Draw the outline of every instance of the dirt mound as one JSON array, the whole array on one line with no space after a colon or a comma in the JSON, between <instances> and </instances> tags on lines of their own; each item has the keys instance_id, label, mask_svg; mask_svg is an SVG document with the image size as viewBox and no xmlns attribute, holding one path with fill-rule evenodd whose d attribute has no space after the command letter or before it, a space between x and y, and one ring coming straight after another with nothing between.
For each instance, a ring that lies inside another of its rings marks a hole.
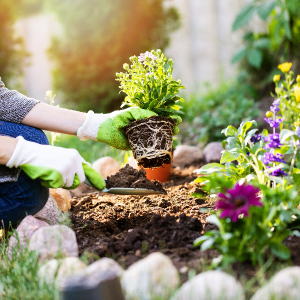
<instances>
[{"instance_id":1,"label":"dirt mound","mask_svg":"<svg viewBox=\"0 0 300 300\"><path fill-rule=\"evenodd\" d=\"M124 168L120 169L120 171L114 175L108 177L106 181L106 187L109 189L113 187L136 188L142 188L161 192L165 194L166 194L166 192L163 188L161 183L157 181L151 181L146 178L146 173L144 169L139 170L139 171L135 169L127 164Z\"/></svg>"}]
</instances>

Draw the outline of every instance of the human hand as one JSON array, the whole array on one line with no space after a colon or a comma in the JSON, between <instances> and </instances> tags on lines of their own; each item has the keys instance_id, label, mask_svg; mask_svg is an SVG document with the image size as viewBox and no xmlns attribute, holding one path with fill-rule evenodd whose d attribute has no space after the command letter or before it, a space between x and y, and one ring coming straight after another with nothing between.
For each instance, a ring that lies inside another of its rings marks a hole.
<instances>
[{"instance_id":1,"label":"human hand","mask_svg":"<svg viewBox=\"0 0 300 300\"><path fill-rule=\"evenodd\" d=\"M39 144L27 141L22 136L17 137L18 142L10 159L6 165L8 167L19 167L32 179L41 178L41 184L46 187L57 188L62 187L68 189L75 189L80 183L85 181L85 176L87 176L94 185L101 190L105 188L105 183L99 173L90 167L90 166L80 155L77 150Z\"/></svg>"},{"instance_id":2,"label":"human hand","mask_svg":"<svg viewBox=\"0 0 300 300\"><path fill-rule=\"evenodd\" d=\"M95 114L91 111L89 111L88 115L83 125L79 129L77 133L78 138L82 140L92 139L98 141L106 143L118 149L123 150L130 150L130 146L127 137L125 136L124 127L130 123L136 120L152 117L158 115L151 111L133 107L123 110L119 111L115 111L109 114ZM179 128L177 127L181 122L181 118L177 116L171 116L175 121L175 126L173 130L174 135L179 132Z\"/></svg>"}]
</instances>

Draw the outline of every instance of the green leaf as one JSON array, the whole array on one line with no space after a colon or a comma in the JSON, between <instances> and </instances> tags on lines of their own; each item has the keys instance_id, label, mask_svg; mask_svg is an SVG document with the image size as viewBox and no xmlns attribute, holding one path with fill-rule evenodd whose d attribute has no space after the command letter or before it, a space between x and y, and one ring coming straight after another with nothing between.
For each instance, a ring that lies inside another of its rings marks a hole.
<instances>
[{"instance_id":1,"label":"green leaf","mask_svg":"<svg viewBox=\"0 0 300 300\"><path fill-rule=\"evenodd\" d=\"M237 160L237 159L240 155L240 154L235 152L233 153L225 150L222 155L220 163L222 164L227 162L231 162L232 161Z\"/></svg>"},{"instance_id":2,"label":"green leaf","mask_svg":"<svg viewBox=\"0 0 300 300\"><path fill-rule=\"evenodd\" d=\"M209 178L205 176L201 176L203 177L199 177L194 180L195 183L201 183L209 181Z\"/></svg>"},{"instance_id":3,"label":"green leaf","mask_svg":"<svg viewBox=\"0 0 300 300\"><path fill-rule=\"evenodd\" d=\"M247 56L248 60L249 64L256 68L259 69L261 65L263 57L263 55L261 51L257 49L254 49L250 50Z\"/></svg>"},{"instance_id":4,"label":"green leaf","mask_svg":"<svg viewBox=\"0 0 300 300\"><path fill-rule=\"evenodd\" d=\"M207 240L201 245L201 251L204 251L210 248L214 243L214 238L211 238Z\"/></svg>"},{"instance_id":5,"label":"green leaf","mask_svg":"<svg viewBox=\"0 0 300 300\"><path fill-rule=\"evenodd\" d=\"M212 164L208 164L199 169L194 171L195 172L198 174L209 174L220 171L224 171L225 170L225 166L222 165L217 163L210 163Z\"/></svg>"},{"instance_id":6,"label":"green leaf","mask_svg":"<svg viewBox=\"0 0 300 300\"><path fill-rule=\"evenodd\" d=\"M217 226L219 229L221 226L221 225L220 221L217 216L213 214L213 215L208 216L206 219L206 221Z\"/></svg>"},{"instance_id":7,"label":"green leaf","mask_svg":"<svg viewBox=\"0 0 300 300\"><path fill-rule=\"evenodd\" d=\"M204 235L198 238L193 242L193 246L196 247L200 246L203 242L211 238L210 236Z\"/></svg>"},{"instance_id":8,"label":"green leaf","mask_svg":"<svg viewBox=\"0 0 300 300\"><path fill-rule=\"evenodd\" d=\"M229 136L236 136L237 132L237 129L234 127L230 125L227 127L227 128L222 130L221 133L222 133L226 134L224 135L228 137Z\"/></svg>"},{"instance_id":9,"label":"green leaf","mask_svg":"<svg viewBox=\"0 0 300 300\"><path fill-rule=\"evenodd\" d=\"M259 39L254 42L254 46L257 48L264 49L268 49L271 45L271 43L269 38L263 38Z\"/></svg>"},{"instance_id":10,"label":"green leaf","mask_svg":"<svg viewBox=\"0 0 300 300\"><path fill-rule=\"evenodd\" d=\"M236 63L240 61L246 56L247 52L247 47L245 46L241 46L234 54L232 59L231 62L232 64Z\"/></svg>"},{"instance_id":11,"label":"green leaf","mask_svg":"<svg viewBox=\"0 0 300 300\"><path fill-rule=\"evenodd\" d=\"M237 16L234 22L232 29L232 31L235 31L247 25L252 18L254 14L256 8L253 3L249 3L249 4L243 7Z\"/></svg>"},{"instance_id":12,"label":"green leaf","mask_svg":"<svg viewBox=\"0 0 300 300\"><path fill-rule=\"evenodd\" d=\"M292 176L296 185L299 187L300 187L300 174L292 173Z\"/></svg>"},{"instance_id":13,"label":"green leaf","mask_svg":"<svg viewBox=\"0 0 300 300\"><path fill-rule=\"evenodd\" d=\"M290 258L290 250L285 246L282 243L278 242L272 242L270 248L272 253L279 258L283 260L286 260Z\"/></svg>"},{"instance_id":14,"label":"green leaf","mask_svg":"<svg viewBox=\"0 0 300 300\"><path fill-rule=\"evenodd\" d=\"M288 10L285 10L283 14L284 18L283 25L285 32L285 33L289 40L292 40L292 35L290 25L290 18Z\"/></svg>"},{"instance_id":15,"label":"green leaf","mask_svg":"<svg viewBox=\"0 0 300 300\"><path fill-rule=\"evenodd\" d=\"M171 106L172 109L179 110L181 108L177 105L175 105Z\"/></svg>"},{"instance_id":16,"label":"green leaf","mask_svg":"<svg viewBox=\"0 0 300 300\"><path fill-rule=\"evenodd\" d=\"M283 129L280 133L280 141L283 142L290 137L294 135L296 135L294 131L287 129Z\"/></svg>"},{"instance_id":17,"label":"green leaf","mask_svg":"<svg viewBox=\"0 0 300 300\"><path fill-rule=\"evenodd\" d=\"M262 4L258 7L257 8L257 12L260 17L263 21L266 21L268 17L271 13L275 7L277 2L277 0L270 0Z\"/></svg>"}]
</instances>

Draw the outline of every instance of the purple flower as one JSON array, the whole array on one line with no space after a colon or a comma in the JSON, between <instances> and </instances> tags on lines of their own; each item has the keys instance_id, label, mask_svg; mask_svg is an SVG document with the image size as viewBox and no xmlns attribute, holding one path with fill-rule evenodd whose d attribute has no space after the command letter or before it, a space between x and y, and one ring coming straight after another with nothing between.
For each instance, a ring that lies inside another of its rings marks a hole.
<instances>
[{"instance_id":1,"label":"purple flower","mask_svg":"<svg viewBox=\"0 0 300 300\"><path fill-rule=\"evenodd\" d=\"M277 133L273 134L269 134L265 139L264 137L264 141L268 144L265 145L264 149L277 149L281 147L283 145L280 142L279 134Z\"/></svg>"},{"instance_id":2,"label":"purple flower","mask_svg":"<svg viewBox=\"0 0 300 300\"><path fill-rule=\"evenodd\" d=\"M278 106L274 105L270 107L270 109L273 113L278 112L280 111L278 110L280 110Z\"/></svg>"},{"instance_id":3,"label":"purple flower","mask_svg":"<svg viewBox=\"0 0 300 300\"><path fill-rule=\"evenodd\" d=\"M281 99L279 98L275 100L274 99L273 104L275 106L279 106L281 101Z\"/></svg>"},{"instance_id":4,"label":"purple flower","mask_svg":"<svg viewBox=\"0 0 300 300\"><path fill-rule=\"evenodd\" d=\"M216 204L216 209L222 210L220 217L223 218L230 218L233 222L237 222L240 214L244 214L245 216L249 215L248 211L250 206L262 206L262 203L258 201L260 199L258 195L259 189L249 185L241 184L243 185L236 184L233 188L228 190L226 194L221 193L217 195L220 199Z\"/></svg>"},{"instance_id":5,"label":"purple flower","mask_svg":"<svg viewBox=\"0 0 300 300\"><path fill-rule=\"evenodd\" d=\"M275 126L275 128L279 127L279 124L284 121L282 120L284 119L280 119L280 118L276 120L274 120L270 118L264 118L264 119L268 124L269 122L270 127L274 128Z\"/></svg>"},{"instance_id":6,"label":"purple flower","mask_svg":"<svg viewBox=\"0 0 300 300\"><path fill-rule=\"evenodd\" d=\"M299 137L300 137L300 127L297 126L295 130L296 135Z\"/></svg>"},{"instance_id":7,"label":"purple flower","mask_svg":"<svg viewBox=\"0 0 300 300\"><path fill-rule=\"evenodd\" d=\"M252 136L250 140L252 142L255 144L261 140L262 136L258 134L253 136Z\"/></svg>"},{"instance_id":8,"label":"purple flower","mask_svg":"<svg viewBox=\"0 0 300 300\"><path fill-rule=\"evenodd\" d=\"M270 175L278 177L279 176L287 176L287 174L284 170L280 169L279 169L272 171L270 174ZM270 168L272 167L268 167L266 168Z\"/></svg>"},{"instance_id":9,"label":"purple flower","mask_svg":"<svg viewBox=\"0 0 300 300\"><path fill-rule=\"evenodd\" d=\"M145 53L141 53L139 57L138 56L138 61L141 62L145 62L147 57L151 59L152 59L152 61L156 60L158 58L150 52L146 51Z\"/></svg>"},{"instance_id":10,"label":"purple flower","mask_svg":"<svg viewBox=\"0 0 300 300\"><path fill-rule=\"evenodd\" d=\"M269 152L265 153L264 152L264 157L262 161L265 165L266 165L273 162L277 162L282 163L280 162L287 163L282 159L283 155L278 153L275 156L273 153Z\"/></svg>"}]
</instances>

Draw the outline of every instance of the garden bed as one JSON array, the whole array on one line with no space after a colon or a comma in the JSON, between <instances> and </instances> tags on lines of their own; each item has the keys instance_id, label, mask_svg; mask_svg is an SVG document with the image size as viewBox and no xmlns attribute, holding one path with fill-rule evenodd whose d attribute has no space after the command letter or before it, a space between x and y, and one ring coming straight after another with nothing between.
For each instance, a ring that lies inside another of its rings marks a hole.
<instances>
[{"instance_id":1,"label":"garden bed","mask_svg":"<svg viewBox=\"0 0 300 300\"><path fill-rule=\"evenodd\" d=\"M191 167L179 170L174 169L170 180L163 185L168 195L138 196L119 196L100 193L93 193L87 194L80 198L73 198L71 212L72 216L73 228L76 234L79 247L80 255L87 251L96 254L101 257L108 256L113 258L126 269L135 262L152 252L159 251L169 256L181 274L182 283L187 280L189 270L194 269L197 273L208 267L212 259L220 255L214 250L208 250L201 252L193 247L193 241L207 230L213 229L214 225L207 223L205 218L209 215L204 209L212 209L214 204L210 197L204 195L200 198L195 198L190 195L199 191L199 184L189 184L197 177L192 171L198 166ZM300 265L300 255L298 250L300 246L300 238L293 236L288 238L286 244L291 250L293 264ZM247 278L252 277L257 271L249 265L237 265L232 267L239 278L242 269Z\"/></svg>"}]
</instances>

